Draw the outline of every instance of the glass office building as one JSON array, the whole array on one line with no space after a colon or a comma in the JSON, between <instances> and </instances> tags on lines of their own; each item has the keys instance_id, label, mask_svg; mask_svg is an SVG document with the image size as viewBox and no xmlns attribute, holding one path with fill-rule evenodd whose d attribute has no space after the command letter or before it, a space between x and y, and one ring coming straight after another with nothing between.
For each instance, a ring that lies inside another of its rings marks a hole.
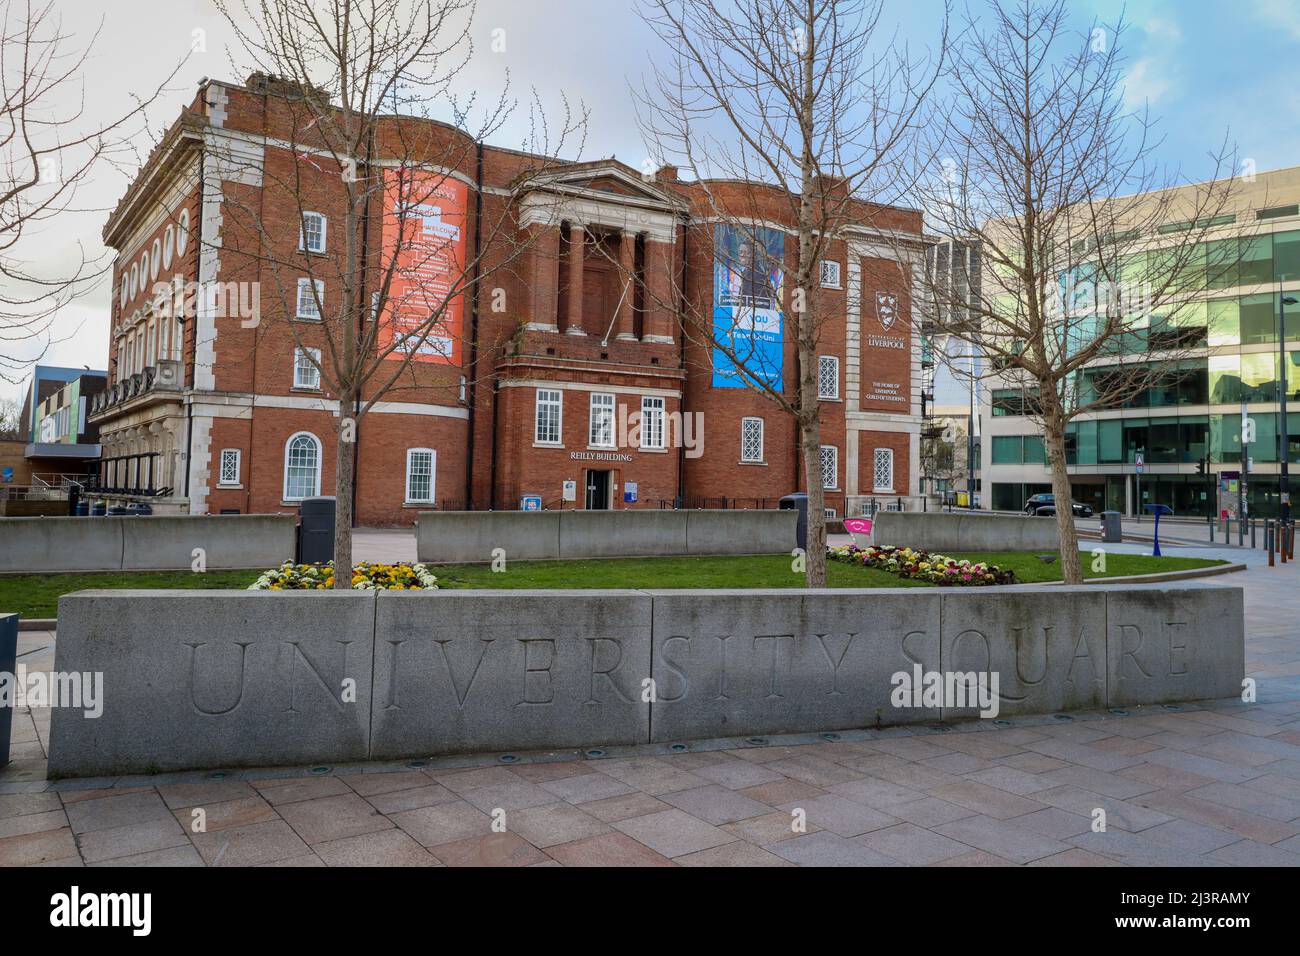
<instances>
[{"instance_id":1,"label":"glass office building","mask_svg":"<svg viewBox=\"0 0 1300 956\"><path fill-rule=\"evenodd\" d=\"M1106 377L1123 374L1124 353L1160 352L1164 335L1178 352L1179 362L1162 366L1147 388L1074 421L1067 437L1067 458L1075 498L1096 507L1134 514L1144 504L1168 504L1179 515L1207 515L1236 510L1238 497L1243 495L1250 515L1273 516L1279 512L1279 466L1284 454L1291 465L1300 464L1300 304L1286 307L1285 341L1279 341L1281 292L1300 298L1300 167L1261 174L1241 189L1236 213L1216 219L1212 240L1196 247L1190 268L1179 272L1176 317L1152 316L1145 333L1116 344L1113 361L1095 361L1076 378L1080 406L1107 392ZM996 510L1019 510L1031 494L1051 490L1040 427L1031 418L1035 396L1021 389L1002 387L992 381L980 410L986 447L985 500ZM1287 447L1282 449L1279 396L1285 379L1288 400Z\"/></svg>"}]
</instances>

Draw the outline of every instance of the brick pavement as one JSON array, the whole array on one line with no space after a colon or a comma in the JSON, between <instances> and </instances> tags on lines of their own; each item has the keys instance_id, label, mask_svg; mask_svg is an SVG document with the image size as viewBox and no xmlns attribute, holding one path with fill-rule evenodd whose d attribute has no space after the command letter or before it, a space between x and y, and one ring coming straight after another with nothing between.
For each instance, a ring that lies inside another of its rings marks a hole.
<instances>
[{"instance_id":1,"label":"brick pavement","mask_svg":"<svg viewBox=\"0 0 1300 956\"><path fill-rule=\"evenodd\" d=\"M521 756L512 764L490 755L404 763L187 774L58 781L44 779L49 711L16 712L12 764L0 772L0 865L346 865L921 866L1300 865L1300 567L1255 567L1222 580L1246 590L1247 671L1259 680L1259 703L1228 701L1134 709L1126 717L1104 712L951 725L773 738L756 747L737 740L695 742L682 754L655 747L616 749L594 760L579 752ZM20 636L20 659L32 669L51 666L54 634L30 631ZM1106 810L1107 832L1091 831L1094 809ZM791 822L802 809L807 832L796 832ZM505 832L492 832L493 814L504 819Z\"/></svg>"}]
</instances>

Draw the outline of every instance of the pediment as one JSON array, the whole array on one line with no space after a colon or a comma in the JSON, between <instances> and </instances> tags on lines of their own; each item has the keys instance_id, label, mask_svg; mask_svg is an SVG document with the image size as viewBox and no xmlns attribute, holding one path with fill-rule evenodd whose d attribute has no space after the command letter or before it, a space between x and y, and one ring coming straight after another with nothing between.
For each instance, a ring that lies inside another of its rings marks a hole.
<instances>
[{"instance_id":1,"label":"pediment","mask_svg":"<svg viewBox=\"0 0 1300 956\"><path fill-rule=\"evenodd\" d=\"M614 159L575 164L523 177L516 183L516 192L527 192L541 190L610 201L656 206L666 209L677 209L686 207L685 200L655 182L642 176L640 172Z\"/></svg>"}]
</instances>

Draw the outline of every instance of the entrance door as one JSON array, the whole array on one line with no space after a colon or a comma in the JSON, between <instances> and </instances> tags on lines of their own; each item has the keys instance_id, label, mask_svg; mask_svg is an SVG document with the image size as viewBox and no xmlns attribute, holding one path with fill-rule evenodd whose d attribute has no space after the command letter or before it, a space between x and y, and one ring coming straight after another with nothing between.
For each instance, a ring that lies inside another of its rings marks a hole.
<instances>
[{"instance_id":1,"label":"entrance door","mask_svg":"<svg viewBox=\"0 0 1300 956\"><path fill-rule=\"evenodd\" d=\"M589 510L608 510L610 506L611 471L607 470L587 470L585 507Z\"/></svg>"}]
</instances>

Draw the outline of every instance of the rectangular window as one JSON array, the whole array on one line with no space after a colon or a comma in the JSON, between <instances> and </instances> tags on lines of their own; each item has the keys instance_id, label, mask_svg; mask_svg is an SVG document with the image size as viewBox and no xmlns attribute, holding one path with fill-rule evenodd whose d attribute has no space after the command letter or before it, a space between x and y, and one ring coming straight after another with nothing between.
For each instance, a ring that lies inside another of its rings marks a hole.
<instances>
[{"instance_id":1,"label":"rectangular window","mask_svg":"<svg viewBox=\"0 0 1300 956\"><path fill-rule=\"evenodd\" d=\"M428 503L434 501L434 488L435 484L434 473L436 456L434 450L422 448L408 449L406 468L406 494L405 499L407 503Z\"/></svg>"},{"instance_id":2,"label":"rectangular window","mask_svg":"<svg viewBox=\"0 0 1300 956\"><path fill-rule=\"evenodd\" d=\"M237 486L240 482L240 463L241 453L239 449L223 449L220 453L219 475L218 486Z\"/></svg>"},{"instance_id":3,"label":"rectangular window","mask_svg":"<svg viewBox=\"0 0 1300 956\"><path fill-rule=\"evenodd\" d=\"M294 376L294 388L318 390L320 386L320 375L318 365L312 362L319 363L321 353L319 349L310 349L296 348L295 353Z\"/></svg>"},{"instance_id":4,"label":"rectangular window","mask_svg":"<svg viewBox=\"0 0 1300 956\"><path fill-rule=\"evenodd\" d=\"M553 444L557 445L561 443L561 428L562 394L561 390L538 389L536 395L535 418L535 431L534 442L541 444Z\"/></svg>"},{"instance_id":5,"label":"rectangular window","mask_svg":"<svg viewBox=\"0 0 1300 956\"><path fill-rule=\"evenodd\" d=\"M643 449L665 449L665 399L661 397L643 397L641 404L641 417L640 444Z\"/></svg>"},{"instance_id":6,"label":"rectangular window","mask_svg":"<svg viewBox=\"0 0 1300 956\"><path fill-rule=\"evenodd\" d=\"M820 461L823 484L825 489L834 489L838 487L838 448L834 446L820 446Z\"/></svg>"},{"instance_id":7,"label":"rectangular window","mask_svg":"<svg viewBox=\"0 0 1300 956\"><path fill-rule=\"evenodd\" d=\"M880 448L874 450L873 491L892 491L894 487L894 453L892 449Z\"/></svg>"},{"instance_id":8,"label":"rectangular window","mask_svg":"<svg viewBox=\"0 0 1300 956\"><path fill-rule=\"evenodd\" d=\"M314 212L303 212L299 249L312 253L324 253L326 248L326 219L322 214Z\"/></svg>"},{"instance_id":9,"label":"rectangular window","mask_svg":"<svg viewBox=\"0 0 1300 956\"><path fill-rule=\"evenodd\" d=\"M826 260L821 260L820 265L820 287L837 289L841 287L840 272L840 264L838 261Z\"/></svg>"},{"instance_id":10,"label":"rectangular window","mask_svg":"<svg viewBox=\"0 0 1300 956\"><path fill-rule=\"evenodd\" d=\"M835 356L820 356L818 362L818 397L824 399L839 399L839 359Z\"/></svg>"},{"instance_id":11,"label":"rectangular window","mask_svg":"<svg viewBox=\"0 0 1300 956\"><path fill-rule=\"evenodd\" d=\"M296 315L297 319L320 320L321 314L318 304L323 303L324 291L324 280L313 280L309 278L299 278L297 288L297 300Z\"/></svg>"},{"instance_id":12,"label":"rectangular window","mask_svg":"<svg viewBox=\"0 0 1300 956\"><path fill-rule=\"evenodd\" d=\"M590 399L589 444L594 447L610 448L614 447L614 428L615 398L614 394L594 393Z\"/></svg>"},{"instance_id":13,"label":"rectangular window","mask_svg":"<svg viewBox=\"0 0 1300 956\"><path fill-rule=\"evenodd\" d=\"M743 418L741 422L741 450L740 461L745 462L764 462L764 421L759 418Z\"/></svg>"}]
</instances>

